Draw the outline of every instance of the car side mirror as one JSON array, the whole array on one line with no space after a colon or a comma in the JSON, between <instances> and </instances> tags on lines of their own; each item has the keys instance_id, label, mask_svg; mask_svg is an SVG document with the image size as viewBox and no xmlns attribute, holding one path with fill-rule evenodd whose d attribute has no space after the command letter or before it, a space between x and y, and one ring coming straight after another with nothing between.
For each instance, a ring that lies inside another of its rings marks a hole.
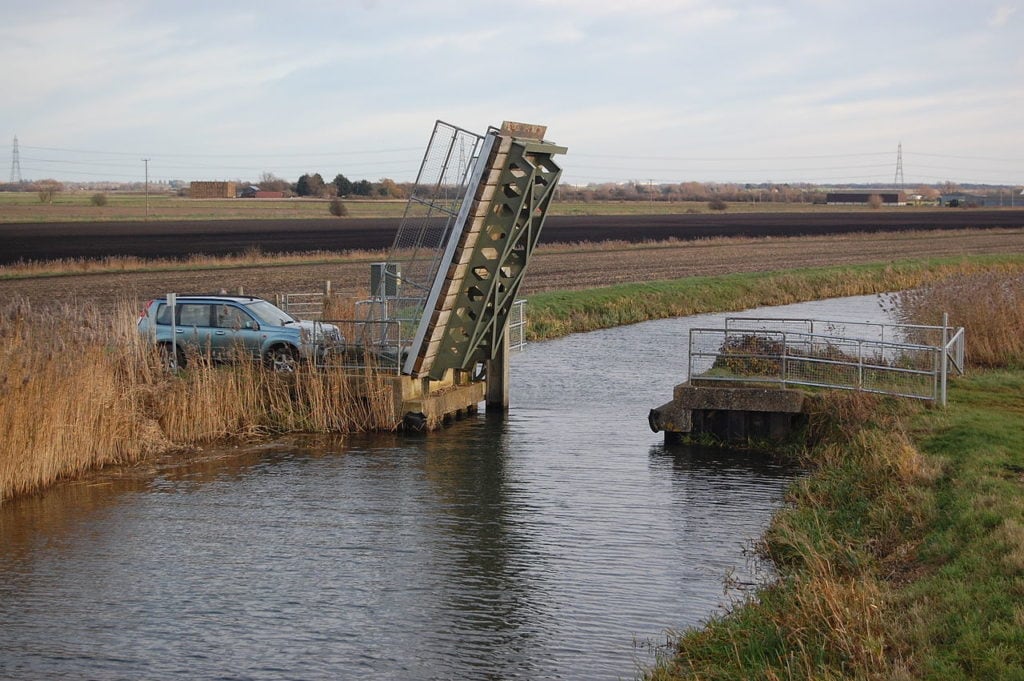
<instances>
[{"instance_id":1,"label":"car side mirror","mask_svg":"<svg viewBox=\"0 0 1024 681\"><path fill-rule=\"evenodd\" d=\"M253 321L246 321L245 324L245 328L250 330L259 331L260 328L258 323Z\"/></svg>"}]
</instances>

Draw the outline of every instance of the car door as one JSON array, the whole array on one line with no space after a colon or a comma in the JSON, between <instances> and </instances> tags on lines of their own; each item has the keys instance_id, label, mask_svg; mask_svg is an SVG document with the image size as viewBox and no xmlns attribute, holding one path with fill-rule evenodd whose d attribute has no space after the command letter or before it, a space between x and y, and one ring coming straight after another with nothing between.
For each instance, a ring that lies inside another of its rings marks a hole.
<instances>
[{"instance_id":1,"label":"car door","mask_svg":"<svg viewBox=\"0 0 1024 681\"><path fill-rule=\"evenodd\" d=\"M228 358L240 352L250 355L260 355L262 337L259 328L258 322L245 310L240 306L228 303L222 303L214 306L214 320L215 326L212 336L214 345L221 357Z\"/></svg>"},{"instance_id":2,"label":"car door","mask_svg":"<svg viewBox=\"0 0 1024 681\"><path fill-rule=\"evenodd\" d=\"M211 319L213 306L209 303L191 302L178 303L178 313L177 334L179 344L183 344L201 354L208 354L213 350L211 336L212 328Z\"/></svg>"}]
</instances>

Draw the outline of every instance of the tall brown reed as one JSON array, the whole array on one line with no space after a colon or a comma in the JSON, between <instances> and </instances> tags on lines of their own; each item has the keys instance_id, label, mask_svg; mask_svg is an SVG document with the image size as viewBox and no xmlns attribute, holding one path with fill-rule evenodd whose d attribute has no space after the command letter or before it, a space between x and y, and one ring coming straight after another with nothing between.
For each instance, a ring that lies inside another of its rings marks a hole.
<instances>
[{"instance_id":1,"label":"tall brown reed","mask_svg":"<svg viewBox=\"0 0 1024 681\"><path fill-rule=\"evenodd\" d=\"M369 368L354 375L341 368L302 367L292 374L274 374L248 358L226 365L216 365L201 357L193 357L187 370L173 376L162 370L158 352L137 334L135 305L123 304L114 315L104 315L88 305L36 309L21 299L0 307L0 501L105 464L130 462L174 447L271 432L350 432L393 429L397 424L388 379Z\"/></svg>"},{"instance_id":2,"label":"tall brown reed","mask_svg":"<svg viewBox=\"0 0 1024 681\"><path fill-rule=\"evenodd\" d=\"M65 306L45 312L36 310L24 301L13 301L0 310L0 499L44 485L57 478L107 463L131 461L161 446L162 438L140 417L124 378L134 374L133 347L110 343L118 332L94 308Z\"/></svg>"},{"instance_id":3,"label":"tall brown reed","mask_svg":"<svg viewBox=\"0 0 1024 681\"><path fill-rule=\"evenodd\" d=\"M1019 366L1024 363L1024 276L1018 272L990 271L949 276L901 294L896 299L899 316L908 323L940 324L942 312L949 312L951 325L964 327L967 359L970 366L983 367Z\"/></svg>"}]
</instances>

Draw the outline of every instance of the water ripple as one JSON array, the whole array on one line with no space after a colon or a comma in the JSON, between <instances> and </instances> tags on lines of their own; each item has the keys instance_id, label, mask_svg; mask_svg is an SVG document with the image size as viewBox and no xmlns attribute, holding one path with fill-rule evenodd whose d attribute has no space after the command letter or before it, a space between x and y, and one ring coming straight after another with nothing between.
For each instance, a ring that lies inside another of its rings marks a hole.
<instances>
[{"instance_id":1,"label":"water ripple","mask_svg":"<svg viewBox=\"0 0 1024 681\"><path fill-rule=\"evenodd\" d=\"M710 323L707 317L637 325L531 345L513 364L513 410L504 422L480 416L423 439L388 436L286 441L170 462L152 479L117 478L106 484L74 483L0 508L0 618L3 622L0 678L423 679L631 679L639 662L651 662L649 642L662 642L666 630L696 624L726 602L721 589L726 575L755 579L745 551L762 530L794 473L755 453L667 448L646 428L646 410L666 400L685 370L680 343L690 325Z\"/></svg>"}]
</instances>

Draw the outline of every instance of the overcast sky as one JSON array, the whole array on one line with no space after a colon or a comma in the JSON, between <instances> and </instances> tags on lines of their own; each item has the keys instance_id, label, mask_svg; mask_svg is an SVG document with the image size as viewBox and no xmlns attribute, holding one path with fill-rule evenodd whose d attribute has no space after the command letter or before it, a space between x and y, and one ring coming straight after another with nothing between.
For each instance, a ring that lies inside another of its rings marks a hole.
<instances>
[{"instance_id":1,"label":"overcast sky","mask_svg":"<svg viewBox=\"0 0 1024 681\"><path fill-rule=\"evenodd\" d=\"M351 179L413 179L436 118L480 133L505 119L546 124L549 139L568 147L563 181L575 184L616 181L894 182L899 142L906 182L1024 183L1024 0L926 1L783 0L756 2L733 0L502 0L362 0L326 2L108 1L55 0L44 3L0 0L0 147L9 170L14 136L18 136L22 177L73 180L142 180L144 157L150 158L150 179L256 179L265 171L293 180L305 172L320 172L329 182L339 171Z\"/></svg>"}]
</instances>

